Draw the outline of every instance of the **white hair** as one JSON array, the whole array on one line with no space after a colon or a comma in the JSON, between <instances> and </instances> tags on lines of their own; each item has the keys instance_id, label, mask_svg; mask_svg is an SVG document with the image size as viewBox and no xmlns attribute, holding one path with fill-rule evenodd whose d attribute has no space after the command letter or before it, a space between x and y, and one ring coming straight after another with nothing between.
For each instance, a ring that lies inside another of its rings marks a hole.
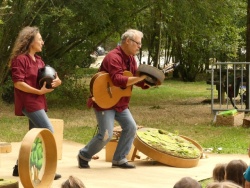
<instances>
[{"instance_id":1,"label":"white hair","mask_svg":"<svg viewBox=\"0 0 250 188\"><path fill-rule=\"evenodd\" d=\"M123 33L121 37L121 41L125 41L127 38L132 39L134 39L135 36L140 36L138 37L143 38L143 33L141 31L133 29L129 29L124 33Z\"/></svg>"}]
</instances>

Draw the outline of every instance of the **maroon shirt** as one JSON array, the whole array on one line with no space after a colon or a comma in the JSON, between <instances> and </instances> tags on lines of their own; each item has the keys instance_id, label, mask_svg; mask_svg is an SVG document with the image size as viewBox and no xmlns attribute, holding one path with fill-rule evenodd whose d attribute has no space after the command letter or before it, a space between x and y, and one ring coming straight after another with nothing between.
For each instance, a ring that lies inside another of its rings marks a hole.
<instances>
[{"instance_id":1,"label":"maroon shirt","mask_svg":"<svg viewBox=\"0 0 250 188\"><path fill-rule=\"evenodd\" d=\"M129 70L135 77L137 69L137 64L135 59L133 55L128 56L124 53L120 46L118 46L107 54L103 60L101 65L99 69L99 71L103 71L108 72L112 81L115 86L125 88L128 80L128 76L123 76L124 71ZM109 109L113 109L119 112L123 111L124 109L128 108L130 97L122 97L116 105L110 108ZM99 111L108 110L108 109L103 109L100 107L95 103L93 103L93 107L97 110ZM145 88L144 83L145 82L141 82L137 84L136 85L144 89L148 89L147 85Z\"/></svg>"},{"instance_id":2,"label":"maroon shirt","mask_svg":"<svg viewBox=\"0 0 250 188\"><path fill-rule=\"evenodd\" d=\"M38 74L38 70L39 68L43 68L45 65L40 56L36 55L35 54L36 61L34 61L28 54L24 54L18 56L12 60L11 70L12 74L12 80L14 83L18 81L24 82L31 86L35 88L40 89L39 85L37 81ZM29 112L32 112L43 109L47 112L47 105L45 95L38 95L24 92L16 88L14 89L15 103L15 115L19 116L23 116L22 109L26 108L25 109Z\"/></svg>"}]
</instances>

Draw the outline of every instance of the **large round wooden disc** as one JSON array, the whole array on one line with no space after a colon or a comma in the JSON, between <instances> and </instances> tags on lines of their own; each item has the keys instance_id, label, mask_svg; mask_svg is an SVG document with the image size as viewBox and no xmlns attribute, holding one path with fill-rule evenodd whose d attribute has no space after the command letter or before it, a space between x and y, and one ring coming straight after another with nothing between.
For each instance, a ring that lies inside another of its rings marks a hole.
<instances>
[{"instance_id":1,"label":"large round wooden disc","mask_svg":"<svg viewBox=\"0 0 250 188\"><path fill-rule=\"evenodd\" d=\"M18 167L19 175L21 182L24 187L31 188L35 187L38 188L50 187L54 179L56 171L57 163L57 152L56 143L53 134L47 129L33 128L26 134L21 144L21 147L19 152Z\"/></svg>"},{"instance_id":2,"label":"large round wooden disc","mask_svg":"<svg viewBox=\"0 0 250 188\"><path fill-rule=\"evenodd\" d=\"M158 129L150 128L142 128L137 131L137 135L134 141L134 145L138 150L154 160L167 165L176 167L187 168L197 166L199 160L202 153L202 148L198 143L191 139L187 137L183 136L178 136L182 139L179 140L183 139L194 147L198 150L197 156L192 158L180 157L173 155L170 150L170 152L166 152L143 141L142 137L140 133L144 133L150 131L158 131ZM167 144L169 143L164 143Z\"/></svg>"}]
</instances>

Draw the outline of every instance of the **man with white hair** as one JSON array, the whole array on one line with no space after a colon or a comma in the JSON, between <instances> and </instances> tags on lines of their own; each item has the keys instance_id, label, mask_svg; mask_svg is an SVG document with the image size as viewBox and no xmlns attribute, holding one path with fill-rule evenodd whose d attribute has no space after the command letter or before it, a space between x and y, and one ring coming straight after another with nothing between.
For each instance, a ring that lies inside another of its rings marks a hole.
<instances>
[{"instance_id":1,"label":"man with white hair","mask_svg":"<svg viewBox=\"0 0 250 188\"><path fill-rule=\"evenodd\" d=\"M113 157L112 163L112 167L115 167L128 169L135 168L135 166L128 163L126 156L129 152L133 143L136 132L136 123L129 109L130 96L126 97L121 97L117 104L108 109L104 109L99 106L90 98L88 102L89 106L93 106L96 117L98 124L98 132L92 139L84 148L80 149L78 156L77 156L79 168L90 168L88 163L95 154L97 153L112 139L113 135L114 121L116 120L120 125L122 129L118 144ZM102 62L99 71L103 71L108 72L113 84L118 87L125 88L129 86L135 85L145 89L150 87L143 81L146 77L145 75L137 76L136 77L137 65L136 61L134 57L139 51L142 45L141 41L143 37L143 33L134 29L130 29L121 35L121 44L107 54ZM130 76L125 76L123 71L129 71L134 75Z\"/></svg>"}]
</instances>

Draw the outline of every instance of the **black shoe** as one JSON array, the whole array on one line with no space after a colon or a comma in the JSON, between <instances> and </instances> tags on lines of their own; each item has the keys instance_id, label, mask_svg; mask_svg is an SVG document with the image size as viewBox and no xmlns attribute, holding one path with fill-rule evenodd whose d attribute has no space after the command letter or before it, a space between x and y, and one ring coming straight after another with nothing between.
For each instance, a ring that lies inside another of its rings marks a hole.
<instances>
[{"instance_id":1,"label":"black shoe","mask_svg":"<svg viewBox=\"0 0 250 188\"><path fill-rule=\"evenodd\" d=\"M61 175L59 174L55 174L54 180L60 179L61 177Z\"/></svg>"},{"instance_id":2,"label":"black shoe","mask_svg":"<svg viewBox=\"0 0 250 188\"><path fill-rule=\"evenodd\" d=\"M13 174L11 175L18 177L19 175L18 169L18 165L16 165L13 167L14 171L13 169ZM54 180L58 180L57 179L61 178L61 175L59 174L55 174Z\"/></svg>"},{"instance_id":3,"label":"black shoe","mask_svg":"<svg viewBox=\"0 0 250 188\"><path fill-rule=\"evenodd\" d=\"M90 168L89 163L88 165L88 161L87 161L83 159L82 159L80 155L77 156L78 163L78 167L81 168Z\"/></svg>"},{"instance_id":4,"label":"black shoe","mask_svg":"<svg viewBox=\"0 0 250 188\"><path fill-rule=\"evenodd\" d=\"M15 165L13 168L13 174L11 175L16 176L18 177L19 175L18 169L18 165Z\"/></svg>"},{"instance_id":5,"label":"black shoe","mask_svg":"<svg viewBox=\"0 0 250 188\"><path fill-rule=\"evenodd\" d=\"M127 163L129 162L126 162L122 164L112 164L112 168L116 168L117 167L125 169L130 169L135 168L135 166L130 164Z\"/></svg>"}]
</instances>

